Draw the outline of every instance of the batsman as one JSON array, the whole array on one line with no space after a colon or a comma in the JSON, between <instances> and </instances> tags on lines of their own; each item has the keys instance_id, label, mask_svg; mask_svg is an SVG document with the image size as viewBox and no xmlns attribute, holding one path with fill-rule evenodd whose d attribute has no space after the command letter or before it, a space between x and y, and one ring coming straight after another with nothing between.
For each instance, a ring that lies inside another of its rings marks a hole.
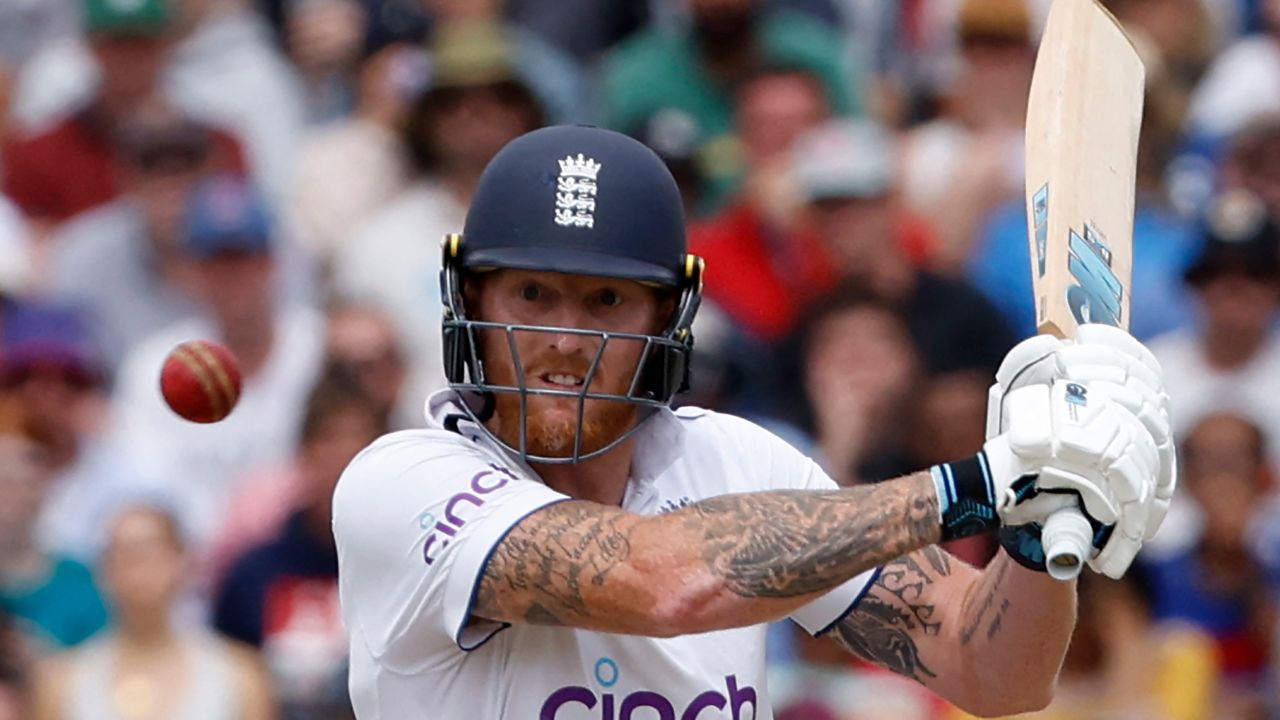
<instances>
[{"instance_id":1,"label":"batsman","mask_svg":"<svg viewBox=\"0 0 1280 720\"><path fill-rule=\"evenodd\" d=\"M704 265L687 251L678 187L658 157L627 136L590 127L551 127L523 135L501 150L484 172L461 233L444 242L444 361L451 387L427 399L425 428L386 434L355 458L337 486L334 510L343 614L351 635L350 687L358 717L578 720L700 720L772 718L765 678L765 624L787 618L867 659L924 684L952 703L977 715L1002 715L1042 708L1051 698L1075 619L1075 582L1047 575L1037 529L1057 510L1077 508L1090 523L1088 565L1119 578L1164 517L1176 477L1167 400L1160 369L1148 351L1121 328L1085 324L1069 338L1041 335L1013 348L995 378L983 451L882 484L841 489L812 461L763 429L737 417L669 404L686 384ZM936 545L950 538L999 531L1004 549L981 571L948 555Z\"/></svg>"}]
</instances>

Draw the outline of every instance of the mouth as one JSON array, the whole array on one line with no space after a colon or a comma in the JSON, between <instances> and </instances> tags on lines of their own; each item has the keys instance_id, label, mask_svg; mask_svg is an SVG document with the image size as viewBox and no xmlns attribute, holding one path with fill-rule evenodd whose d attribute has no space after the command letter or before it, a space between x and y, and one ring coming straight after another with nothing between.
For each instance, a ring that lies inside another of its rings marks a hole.
<instances>
[{"instance_id":1,"label":"mouth","mask_svg":"<svg viewBox=\"0 0 1280 720\"><path fill-rule=\"evenodd\" d=\"M559 372L550 372L539 375L538 378L542 384L552 389L571 391L579 390L584 385L584 378L576 374Z\"/></svg>"}]
</instances>

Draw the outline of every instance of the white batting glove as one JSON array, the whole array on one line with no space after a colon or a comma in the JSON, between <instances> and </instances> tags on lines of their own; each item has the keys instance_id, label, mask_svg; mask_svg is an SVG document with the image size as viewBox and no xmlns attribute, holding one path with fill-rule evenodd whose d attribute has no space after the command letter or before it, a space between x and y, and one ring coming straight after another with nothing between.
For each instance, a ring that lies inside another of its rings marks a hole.
<instances>
[{"instance_id":1,"label":"white batting glove","mask_svg":"<svg viewBox=\"0 0 1280 720\"><path fill-rule=\"evenodd\" d=\"M1138 551L1151 510L1160 458L1152 436L1137 416L1101 389L1087 388L1080 383L1058 380L1049 385L1037 384L1021 387L1009 393L1004 402L1009 430L987 441L976 459L936 466L930 470L937 486L943 518L944 540L990 530L996 523L1011 528L1039 527L1055 512L1066 507L1082 508L1095 526L1095 539L1101 551L1089 561L1095 570L1116 578L1123 574ZM1018 558L1029 565L1032 558Z\"/></svg>"},{"instance_id":2,"label":"white batting glove","mask_svg":"<svg viewBox=\"0 0 1280 720\"><path fill-rule=\"evenodd\" d=\"M1153 537L1166 515L1175 490L1177 477L1176 450L1171 430L1170 404L1159 363L1149 350L1124 330L1102 324L1087 324L1079 327L1073 340L1063 341L1051 336L1037 336L1020 343L1009 352L997 373L997 382L990 388L987 418L987 438L995 437L1008 428L1006 405L1008 393L1021 387L1050 383L1057 379L1071 380L1091 388L1105 389L1110 398L1125 407L1141 421L1155 441L1160 460L1153 503L1143 531L1144 540Z\"/></svg>"}]
</instances>

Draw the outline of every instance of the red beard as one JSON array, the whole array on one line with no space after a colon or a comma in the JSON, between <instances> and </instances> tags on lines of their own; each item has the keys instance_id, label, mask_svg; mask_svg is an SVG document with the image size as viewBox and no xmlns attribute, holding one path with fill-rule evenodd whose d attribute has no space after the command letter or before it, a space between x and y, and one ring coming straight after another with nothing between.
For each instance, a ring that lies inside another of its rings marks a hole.
<instances>
[{"instance_id":1,"label":"red beard","mask_svg":"<svg viewBox=\"0 0 1280 720\"><path fill-rule=\"evenodd\" d=\"M527 398L526 441L525 454L555 458L573 458L579 423L577 397L530 394ZM638 406L623 401L603 400L587 400L583 407L582 434L579 456L602 450L632 428L637 418ZM519 450L521 421L520 398L519 393L495 392L495 424L490 426L497 437L510 447ZM511 362L487 362L491 375L490 380L494 385L518 387ZM625 395L631 378L613 380L598 373L591 383L593 392ZM589 366L585 363L578 367L565 367L567 361L556 362L539 358L525 367L555 366L558 371L572 372L580 377L585 376Z\"/></svg>"},{"instance_id":2,"label":"red beard","mask_svg":"<svg viewBox=\"0 0 1280 720\"><path fill-rule=\"evenodd\" d=\"M528 411L525 454L556 458L572 458L578 427L577 399L569 397L551 397L530 394L528 398ZM620 437L634 425L638 407L621 401L589 400L584 404L580 456L599 451ZM520 449L520 395L512 393L495 393L497 426L494 433L511 448Z\"/></svg>"}]
</instances>

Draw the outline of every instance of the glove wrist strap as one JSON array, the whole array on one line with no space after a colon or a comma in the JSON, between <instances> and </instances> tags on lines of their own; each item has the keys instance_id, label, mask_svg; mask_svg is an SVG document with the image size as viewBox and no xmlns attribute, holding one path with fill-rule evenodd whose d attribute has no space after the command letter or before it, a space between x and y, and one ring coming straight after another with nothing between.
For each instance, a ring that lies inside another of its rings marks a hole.
<instances>
[{"instance_id":1,"label":"glove wrist strap","mask_svg":"<svg viewBox=\"0 0 1280 720\"><path fill-rule=\"evenodd\" d=\"M963 460L933 466L929 471L935 483L941 516L943 541L975 535L996 530L1000 524L991 472L986 454L980 451L977 455Z\"/></svg>"}]
</instances>

